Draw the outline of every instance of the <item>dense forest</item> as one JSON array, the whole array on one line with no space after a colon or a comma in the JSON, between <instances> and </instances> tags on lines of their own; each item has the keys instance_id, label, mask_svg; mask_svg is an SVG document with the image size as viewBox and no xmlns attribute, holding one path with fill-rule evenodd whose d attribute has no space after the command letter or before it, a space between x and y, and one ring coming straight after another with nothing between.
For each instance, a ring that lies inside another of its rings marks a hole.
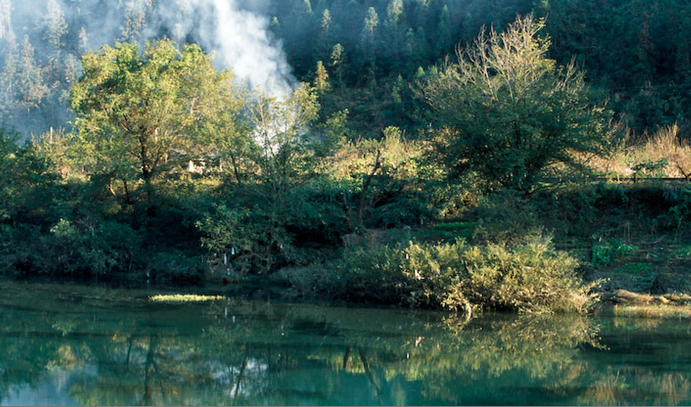
<instances>
[{"instance_id":1,"label":"dense forest","mask_svg":"<svg viewBox=\"0 0 691 407\"><path fill-rule=\"evenodd\" d=\"M456 48L471 43L482 29L494 28L500 30L519 15L531 13L537 18L545 18L546 27L543 33L552 39L548 57L567 65L573 58L586 73L588 81L608 100L618 119L636 134L655 131L658 127L676 123L686 130L689 113L690 63L688 38L691 28L687 2L673 0L643 1L416 0L312 0L267 1L246 5L267 19L272 41L283 48L295 76L300 80L313 81L327 74L330 90L322 102L326 113L349 108L353 128L367 136L375 136L384 128L390 125L413 130L422 125L409 86L422 72L455 52ZM66 101L69 89L83 71L79 60L83 53L117 41L142 41L157 36L167 36L178 42L198 42L198 29L181 30L174 24L162 24L156 9L164 6L149 0L124 0L113 2L74 0L62 2L55 0L29 4L8 0L0 2L0 63L2 67L0 121L26 134L40 135L52 128L67 128L74 116Z\"/></svg>"},{"instance_id":2,"label":"dense forest","mask_svg":"<svg viewBox=\"0 0 691 407\"><path fill-rule=\"evenodd\" d=\"M685 183L663 183L662 178L691 178L691 151L688 140L691 87L690 62L691 5L677 0L644 1L572 0L270 0L241 4L231 1L84 0L28 2L0 0L0 164L0 270L9 275L109 280L124 277L148 283L166 281L235 283L250 278L285 286L292 295L451 309L467 313L476 308L507 310L586 310L599 273L625 267L636 269L623 288L642 290L688 289L675 272L689 261L687 223L691 214L691 196ZM664 265L648 260L655 249L648 241L664 242ZM612 182L629 177L634 183Z\"/></svg>"}]
</instances>

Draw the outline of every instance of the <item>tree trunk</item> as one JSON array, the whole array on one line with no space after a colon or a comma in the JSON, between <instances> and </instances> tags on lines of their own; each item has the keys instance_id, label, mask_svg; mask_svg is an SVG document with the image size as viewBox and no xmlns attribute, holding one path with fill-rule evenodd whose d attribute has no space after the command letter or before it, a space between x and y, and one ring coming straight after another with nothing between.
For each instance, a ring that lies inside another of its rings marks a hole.
<instances>
[{"instance_id":1,"label":"tree trunk","mask_svg":"<svg viewBox=\"0 0 691 407\"><path fill-rule=\"evenodd\" d=\"M358 227L360 230L364 230L363 218L364 210L366 199L366 194L369 187L371 183L373 177L381 166L381 154L380 150L377 150L377 155L373 169L365 180L363 186L362 192L360 197L357 216Z\"/></svg>"}]
</instances>

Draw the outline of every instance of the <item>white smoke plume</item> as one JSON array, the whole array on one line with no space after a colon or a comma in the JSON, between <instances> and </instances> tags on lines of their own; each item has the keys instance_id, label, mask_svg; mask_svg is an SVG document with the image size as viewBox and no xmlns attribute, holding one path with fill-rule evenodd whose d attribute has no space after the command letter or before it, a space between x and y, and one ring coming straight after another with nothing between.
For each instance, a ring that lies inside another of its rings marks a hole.
<instances>
[{"instance_id":1,"label":"white smoke plume","mask_svg":"<svg viewBox=\"0 0 691 407\"><path fill-rule=\"evenodd\" d=\"M259 90L265 95L281 98L291 94L297 82L294 78L281 44L271 33L268 16L269 0L6 0L0 0L0 127L15 129L26 135L46 133L51 128L69 128L73 115L67 104L66 97L70 87L80 75L79 57L85 51L96 51L104 45L112 45L116 42L136 41L142 46L145 41L167 36L181 45L192 42L199 44L206 52L214 53L216 66L220 69L232 68L237 80ZM33 58L25 58L25 41L30 41ZM33 66L32 70L21 68L28 64Z\"/></svg>"},{"instance_id":2,"label":"white smoke plume","mask_svg":"<svg viewBox=\"0 0 691 407\"><path fill-rule=\"evenodd\" d=\"M67 23L80 22L86 26L86 44L89 50L96 50L107 44L112 45L116 41L136 39L126 38L127 18L135 26L142 23L142 30L135 38L141 42L166 35L180 44L190 41L198 43L205 51L214 53L216 66L222 69L231 68L238 79L246 81L250 85L276 97L288 94L296 82L281 46L269 30L269 18L261 13L266 7L266 0L122 0L118 2L109 0L56 0L66 15ZM35 27L45 19L46 0L32 0L28 2L17 0L10 0L15 27Z\"/></svg>"},{"instance_id":3,"label":"white smoke plume","mask_svg":"<svg viewBox=\"0 0 691 407\"><path fill-rule=\"evenodd\" d=\"M219 68L231 68L238 79L246 81L252 88L259 88L270 95L280 97L289 94L295 82L285 55L280 45L273 40L269 28L269 18L241 6L236 0L174 0L158 6L145 36L150 38L156 35L156 30L165 29L171 34L173 40L182 43L190 37L207 51L215 53L215 62Z\"/></svg>"}]
</instances>

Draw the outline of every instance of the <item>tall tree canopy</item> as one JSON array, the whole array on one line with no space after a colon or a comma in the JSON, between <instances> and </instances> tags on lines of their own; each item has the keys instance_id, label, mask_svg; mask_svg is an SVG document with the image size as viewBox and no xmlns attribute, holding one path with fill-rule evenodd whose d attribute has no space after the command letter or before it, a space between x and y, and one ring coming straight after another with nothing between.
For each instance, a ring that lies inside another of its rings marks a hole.
<instances>
[{"instance_id":1,"label":"tall tree canopy","mask_svg":"<svg viewBox=\"0 0 691 407\"><path fill-rule=\"evenodd\" d=\"M606 110L592 103L582 73L572 64L562 67L546 57L550 40L537 36L544 24L529 18L519 19L500 34L492 31L487 35L480 35L473 46L459 52L457 60L432 71L419 91L435 112L440 128L436 151L454 173L474 170L490 187L498 185L527 192L560 164L573 168L578 165L575 153L595 153L601 151L607 136L605 130Z\"/></svg>"},{"instance_id":2,"label":"tall tree canopy","mask_svg":"<svg viewBox=\"0 0 691 407\"><path fill-rule=\"evenodd\" d=\"M156 179L176 166L180 168L190 160L207 158L208 151L204 147L212 144L214 138L243 135L237 133L244 94L234 86L232 74L228 71L218 73L211 63L211 59L196 45L185 46L180 52L170 40L161 40L147 44L141 54L136 44L117 44L113 47L105 46L98 52L87 53L83 56L84 76L71 90L70 99L71 105L78 115L76 127L85 145L90 146L96 160L94 171L103 173L122 180L125 184L143 182L146 193L146 200L150 200Z\"/></svg>"}]
</instances>

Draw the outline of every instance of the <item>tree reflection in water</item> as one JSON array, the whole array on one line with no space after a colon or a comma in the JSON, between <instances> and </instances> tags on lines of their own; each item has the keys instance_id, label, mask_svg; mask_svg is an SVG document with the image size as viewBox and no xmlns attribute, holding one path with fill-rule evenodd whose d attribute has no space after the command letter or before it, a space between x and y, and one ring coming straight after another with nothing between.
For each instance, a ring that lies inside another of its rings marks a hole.
<instances>
[{"instance_id":1,"label":"tree reflection in water","mask_svg":"<svg viewBox=\"0 0 691 407\"><path fill-rule=\"evenodd\" d=\"M5 284L0 302L2 321L0 329L0 401L18 403L27 390L48 395L63 394L59 399L84 404L154 405L175 404L424 404L689 404L691 391L688 375L691 360L687 353L691 335L679 324L662 323L651 327L632 325L628 320L574 316L526 316L488 315L469 321L440 313L277 304L238 300L196 304L151 304L144 293L88 289L75 287Z\"/></svg>"}]
</instances>

